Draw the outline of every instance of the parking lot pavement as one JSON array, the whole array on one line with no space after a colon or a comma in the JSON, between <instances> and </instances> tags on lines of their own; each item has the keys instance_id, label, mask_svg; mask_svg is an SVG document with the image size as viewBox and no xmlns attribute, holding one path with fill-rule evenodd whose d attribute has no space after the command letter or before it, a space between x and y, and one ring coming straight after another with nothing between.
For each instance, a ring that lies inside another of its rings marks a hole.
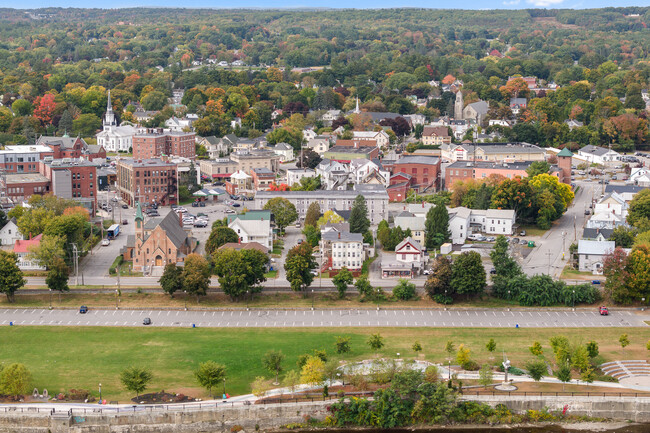
<instances>
[{"instance_id":1,"label":"parking lot pavement","mask_svg":"<svg viewBox=\"0 0 650 433\"><path fill-rule=\"evenodd\" d=\"M478 311L456 310L315 310L188 311L164 310L90 310L84 315L75 310L17 309L2 309L0 313L0 326L7 326L11 323L15 326L33 325L56 326L91 326L144 327L143 318L151 318L152 326L163 327L254 327L503 327L539 328L544 327L645 327L644 318L627 311L611 312L609 316L601 316L595 311L506 311L498 310Z\"/></svg>"}]
</instances>

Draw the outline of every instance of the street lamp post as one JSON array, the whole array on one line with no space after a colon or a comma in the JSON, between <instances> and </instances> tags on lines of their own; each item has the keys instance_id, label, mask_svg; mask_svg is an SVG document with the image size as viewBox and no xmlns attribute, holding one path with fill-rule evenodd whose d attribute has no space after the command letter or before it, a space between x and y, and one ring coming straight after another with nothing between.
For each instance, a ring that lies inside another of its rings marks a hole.
<instances>
[{"instance_id":1,"label":"street lamp post","mask_svg":"<svg viewBox=\"0 0 650 433\"><path fill-rule=\"evenodd\" d=\"M575 290L573 290L572 293L573 294L572 297L572 310L575 310Z\"/></svg>"},{"instance_id":2,"label":"street lamp post","mask_svg":"<svg viewBox=\"0 0 650 433\"><path fill-rule=\"evenodd\" d=\"M226 398L226 380L227 379L223 378L223 397Z\"/></svg>"},{"instance_id":3,"label":"street lamp post","mask_svg":"<svg viewBox=\"0 0 650 433\"><path fill-rule=\"evenodd\" d=\"M101 387L102 386L100 382L99 384L99 404L103 403L102 402L102 398Z\"/></svg>"},{"instance_id":4,"label":"street lamp post","mask_svg":"<svg viewBox=\"0 0 650 433\"><path fill-rule=\"evenodd\" d=\"M247 290L246 293L246 310L249 311L249 292L251 291Z\"/></svg>"},{"instance_id":5,"label":"street lamp post","mask_svg":"<svg viewBox=\"0 0 650 433\"><path fill-rule=\"evenodd\" d=\"M51 311L52 307L52 289L49 289L50 298L49 299L49 308Z\"/></svg>"},{"instance_id":6,"label":"street lamp post","mask_svg":"<svg viewBox=\"0 0 650 433\"><path fill-rule=\"evenodd\" d=\"M185 303L184 310L187 311L187 292L188 291L184 290L184 299Z\"/></svg>"},{"instance_id":7,"label":"street lamp post","mask_svg":"<svg viewBox=\"0 0 650 433\"><path fill-rule=\"evenodd\" d=\"M312 303L311 310L314 310L314 291L313 289L311 290L312 296Z\"/></svg>"},{"instance_id":8,"label":"street lamp post","mask_svg":"<svg viewBox=\"0 0 650 433\"><path fill-rule=\"evenodd\" d=\"M116 298L115 297L116 301L116 310L119 309L118 302L119 289L118 291L116 288L115 292Z\"/></svg>"},{"instance_id":9,"label":"street lamp post","mask_svg":"<svg viewBox=\"0 0 650 433\"><path fill-rule=\"evenodd\" d=\"M644 297L641 298L642 302L642 305L641 310L644 311L645 311L645 302L646 298Z\"/></svg>"}]
</instances>

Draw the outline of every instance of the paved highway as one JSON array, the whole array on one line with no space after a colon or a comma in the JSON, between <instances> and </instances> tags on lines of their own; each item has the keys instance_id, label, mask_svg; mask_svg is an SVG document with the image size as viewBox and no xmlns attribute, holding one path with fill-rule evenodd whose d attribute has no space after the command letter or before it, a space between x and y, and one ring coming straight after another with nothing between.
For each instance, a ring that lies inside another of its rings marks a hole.
<instances>
[{"instance_id":1,"label":"paved highway","mask_svg":"<svg viewBox=\"0 0 650 433\"><path fill-rule=\"evenodd\" d=\"M571 327L635 327L648 326L643 322L650 318L630 311L614 311L608 316L601 316L593 310L564 311L514 311L492 310L485 311L463 310L376 310L369 309L321 310L237 310L233 311L159 310L91 310L86 314L81 314L76 310L16 309L1 309L0 314L0 326L14 325L83 326L144 327L143 318L151 318L152 326L167 327L190 327L194 324L198 327L514 327Z\"/></svg>"}]
</instances>

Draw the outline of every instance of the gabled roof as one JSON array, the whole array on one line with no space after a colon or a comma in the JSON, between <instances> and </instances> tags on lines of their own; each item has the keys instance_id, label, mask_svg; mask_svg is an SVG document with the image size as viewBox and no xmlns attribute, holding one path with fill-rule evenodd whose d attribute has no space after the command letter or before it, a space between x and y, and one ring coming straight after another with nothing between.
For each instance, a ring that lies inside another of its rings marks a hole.
<instances>
[{"instance_id":1,"label":"gabled roof","mask_svg":"<svg viewBox=\"0 0 650 433\"><path fill-rule=\"evenodd\" d=\"M477 114L482 115L486 115L489 109L489 107L486 101L479 101L467 105L465 108L471 107Z\"/></svg>"},{"instance_id":2,"label":"gabled roof","mask_svg":"<svg viewBox=\"0 0 650 433\"><path fill-rule=\"evenodd\" d=\"M187 234L180 224L178 215L174 212L169 212L165 217L150 219L145 223L144 229L148 231L153 230L157 227L159 227L165 232L167 236L177 248L181 247L187 242L188 238Z\"/></svg>"},{"instance_id":3,"label":"gabled roof","mask_svg":"<svg viewBox=\"0 0 650 433\"><path fill-rule=\"evenodd\" d=\"M16 253L29 253L29 247L35 247L39 245L43 235L40 234L28 240L16 240L15 242L13 251Z\"/></svg>"},{"instance_id":4,"label":"gabled roof","mask_svg":"<svg viewBox=\"0 0 650 433\"><path fill-rule=\"evenodd\" d=\"M363 243L363 235L359 233L341 232L332 230L327 232L322 233L322 238L324 241L337 242L359 242Z\"/></svg>"},{"instance_id":5,"label":"gabled roof","mask_svg":"<svg viewBox=\"0 0 650 433\"><path fill-rule=\"evenodd\" d=\"M587 145L579 150L579 153L586 153L591 154L597 156L602 156L610 152L610 149L591 145ZM615 153L617 152L611 151Z\"/></svg>"},{"instance_id":6,"label":"gabled roof","mask_svg":"<svg viewBox=\"0 0 650 433\"><path fill-rule=\"evenodd\" d=\"M271 210L250 210L242 214L230 214L227 216L228 220L227 220L229 224L236 219L257 221L270 220L272 219Z\"/></svg>"},{"instance_id":7,"label":"gabled roof","mask_svg":"<svg viewBox=\"0 0 650 433\"><path fill-rule=\"evenodd\" d=\"M511 209L488 209L486 212L486 218L499 218L514 219L515 217L515 211Z\"/></svg>"},{"instance_id":8,"label":"gabled roof","mask_svg":"<svg viewBox=\"0 0 650 433\"><path fill-rule=\"evenodd\" d=\"M606 239L609 239L613 233L613 229L607 229L589 228L585 227L583 230L583 239L589 240L594 239L600 234Z\"/></svg>"},{"instance_id":9,"label":"gabled roof","mask_svg":"<svg viewBox=\"0 0 650 433\"><path fill-rule=\"evenodd\" d=\"M286 143L279 143L275 145L274 150L293 150L293 147Z\"/></svg>"},{"instance_id":10,"label":"gabled roof","mask_svg":"<svg viewBox=\"0 0 650 433\"><path fill-rule=\"evenodd\" d=\"M405 246L409 244L414 247L417 251L423 251L423 249L419 242L414 239L410 237L407 237L394 248L396 252L400 250Z\"/></svg>"},{"instance_id":11,"label":"gabled roof","mask_svg":"<svg viewBox=\"0 0 650 433\"><path fill-rule=\"evenodd\" d=\"M582 240L578 240L578 254L597 255L604 255L613 252L615 248L615 241L602 241Z\"/></svg>"},{"instance_id":12,"label":"gabled roof","mask_svg":"<svg viewBox=\"0 0 650 433\"><path fill-rule=\"evenodd\" d=\"M573 155L573 153L566 147L560 151L557 155L559 157L572 157Z\"/></svg>"},{"instance_id":13,"label":"gabled roof","mask_svg":"<svg viewBox=\"0 0 650 433\"><path fill-rule=\"evenodd\" d=\"M271 233L270 220L242 220L237 218L229 222L229 228L234 228L231 226L239 226L243 231L249 235L260 236L266 236Z\"/></svg>"}]
</instances>

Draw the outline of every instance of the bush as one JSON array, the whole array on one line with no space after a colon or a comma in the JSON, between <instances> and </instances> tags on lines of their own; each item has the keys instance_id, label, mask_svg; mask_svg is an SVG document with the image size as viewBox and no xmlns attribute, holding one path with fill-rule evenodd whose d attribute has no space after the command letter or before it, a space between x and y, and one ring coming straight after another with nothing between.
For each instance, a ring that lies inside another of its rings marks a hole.
<instances>
[{"instance_id":1,"label":"bush","mask_svg":"<svg viewBox=\"0 0 650 433\"><path fill-rule=\"evenodd\" d=\"M480 368L479 364L473 360L469 360L461 365L461 369L468 371L478 371Z\"/></svg>"},{"instance_id":2,"label":"bush","mask_svg":"<svg viewBox=\"0 0 650 433\"><path fill-rule=\"evenodd\" d=\"M398 284L393 290L393 298L400 300L409 300L414 298L416 294L416 289L415 284L404 279L400 279Z\"/></svg>"}]
</instances>

